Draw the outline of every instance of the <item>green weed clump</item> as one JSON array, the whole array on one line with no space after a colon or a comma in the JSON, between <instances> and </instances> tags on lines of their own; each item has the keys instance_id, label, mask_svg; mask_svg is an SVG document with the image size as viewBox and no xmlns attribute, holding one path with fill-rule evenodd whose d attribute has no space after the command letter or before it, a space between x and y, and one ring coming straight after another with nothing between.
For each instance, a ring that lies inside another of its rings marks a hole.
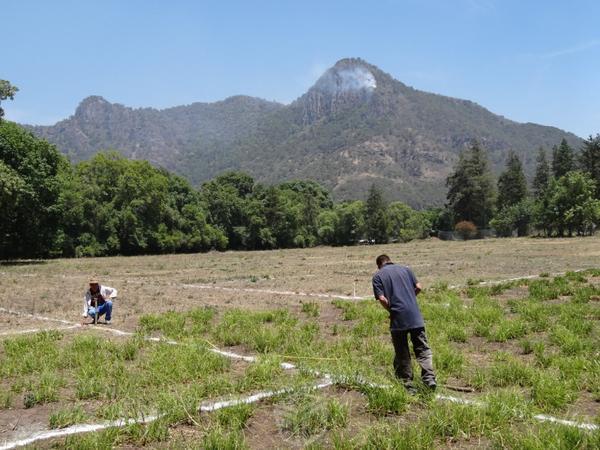
<instances>
[{"instance_id":1,"label":"green weed clump","mask_svg":"<svg viewBox=\"0 0 600 450\"><path fill-rule=\"evenodd\" d=\"M244 450L249 448L245 441L243 433L239 430L229 431L219 427L213 427L206 433L201 442L201 448L208 450Z\"/></svg>"},{"instance_id":2,"label":"green weed clump","mask_svg":"<svg viewBox=\"0 0 600 450\"><path fill-rule=\"evenodd\" d=\"M169 311L161 314L146 314L141 317L138 327L138 332L144 335L150 335L156 332L160 332L163 336L175 339L181 339L190 336L201 336L209 331L211 327L211 322L216 313L215 309L211 307L203 307L184 312Z\"/></svg>"},{"instance_id":3,"label":"green weed clump","mask_svg":"<svg viewBox=\"0 0 600 450\"><path fill-rule=\"evenodd\" d=\"M11 392L0 387L0 410L5 409L9 409L12 405L12 394Z\"/></svg>"},{"instance_id":4,"label":"green weed clump","mask_svg":"<svg viewBox=\"0 0 600 450\"><path fill-rule=\"evenodd\" d=\"M586 285L578 288L571 298L571 302L577 304L585 304L589 303L593 299L600 298L600 288L593 285Z\"/></svg>"},{"instance_id":5,"label":"green weed clump","mask_svg":"<svg viewBox=\"0 0 600 450\"><path fill-rule=\"evenodd\" d=\"M285 416L283 424L283 429L295 435L306 437L314 435L322 431L337 428L342 428L346 426L348 419L348 406L339 402L337 399L331 399L325 400L321 398L315 398L312 396L308 396L300 401L296 408Z\"/></svg>"},{"instance_id":6,"label":"green weed clump","mask_svg":"<svg viewBox=\"0 0 600 450\"><path fill-rule=\"evenodd\" d=\"M50 403L58 401L60 388L65 386L65 380L60 376L54 372L44 372L29 381L29 385L25 394L23 402L25 408L30 408L38 404Z\"/></svg>"},{"instance_id":7,"label":"green weed clump","mask_svg":"<svg viewBox=\"0 0 600 450\"><path fill-rule=\"evenodd\" d=\"M511 388L497 391L487 395L484 401L484 411L487 421L487 426L490 431L504 427L510 423L528 420L533 416L531 401L524 398L522 393L518 389Z\"/></svg>"},{"instance_id":8,"label":"green weed clump","mask_svg":"<svg viewBox=\"0 0 600 450\"><path fill-rule=\"evenodd\" d=\"M276 379L283 374L283 370L281 366L281 359L276 357L268 356L262 356L257 361L248 365L244 372L244 376L238 383L238 391L244 391L262 388L273 385Z\"/></svg>"},{"instance_id":9,"label":"green weed clump","mask_svg":"<svg viewBox=\"0 0 600 450\"><path fill-rule=\"evenodd\" d=\"M535 372L533 368L517 359L508 355L497 355L498 360L493 363L485 372L485 383L495 387L519 386L530 386Z\"/></svg>"},{"instance_id":10,"label":"green weed clump","mask_svg":"<svg viewBox=\"0 0 600 450\"><path fill-rule=\"evenodd\" d=\"M222 356L209 351L205 348L199 346L183 345L170 345L161 343L151 347L146 358L140 364L144 377L144 382L155 386L164 385L170 385L174 383L187 383L205 379L209 376L222 373L229 369L231 364L230 360Z\"/></svg>"},{"instance_id":11,"label":"green weed clump","mask_svg":"<svg viewBox=\"0 0 600 450\"><path fill-rule=\"evenodd\" d=\"M528 330L526 323L521 320L515 319L505 319L496 324L489 333L488 340L495 342L505 342L509 340L523 337L527 334Z\"/></svg>"},{"instance_id":12,"label":"green weed clump","mask_svg":"<svg viewBox=\"0 0 600 450\"><path fill-rule=\"evenodd\" d=\"M463 342L463 343L467 341L468 335L467 329L463 326L450 323L445 330L447 337L449 341L458 342Z\"/></svg>"},{"instance_id":13,"label":"green weed clump","mask_svg":"<svg viewBox=\"0 0 600 450\"><path fill-rule=\"evenodd\" d=\"M595 307L594 305L568 303L560 306L559 313L558 323L571 331L583 337L589 336L594 328L594 321L600 319L600 308Z\"/></svg>"},{"instance_id":14,"label":"green weed clump","mask_svg":"<svg viewBox=\"0 0 600 450\"><path fill-rule=\"evenodd\" d=\"M320 313L320 307L318 303L313 301L309 302L302 302L301 311L306 314L310 317L318 317Z\"/></svg>"},{"instance_id":15,"label":"green weed clump","mask_svg":"<svg viewBox=\"0 0 600 450\"><path fill-rule=\"evenodd\" d=\"M571 381L563 379L555 373L538 373L534 379L531 391L532 398L535 404L545 411L551 411L562 410L567 405L575 401L577 397L577 392Z\"/></svg>"},{"instance_id":16,"label":"green weed clump","mask_svg":"<svg viewBox=\"0 0 600 450\"><path fill-rule=\"evenodd\" d=\"M58 342L63 338L63 334L55 331L45 331L34 334L5 339L3 343L4 351L4 355L0 369L0 377L18 376L34 374L46 371L52 371L56 369L58 361L59 349Z\"/></svg>"},{"instance_id":17,"label":"green weed clump","mask_svg":"<svg viewBox=\"0 0 600 450\"><path fill-rule=\"evenodd\" d=\"M563 277L556 277L551 281L546 279L542 280L533 280L529 282L529 298L538 301L544 301L556 299L562 296L567 296L573 294L574 288L567 278Z\"/></svg>"},{"instance_id":18,"label":"green weed clump","mask_svg":"<svg viewBox=\"0 0 600 450\"><path fill-rule=\"evenodd\" d=\"M562 325L558 325L551 330L550 337L550 341L560 348L561 352L566 355L577 355L584 351L586 347L585 343L581 336L574 333Z\"/></svg>"},{"instance_id":19,"label":"green weed clump","mask_svg":"<svg viewBox=\"0 0 600 450\"><path fill-rule=\"evenodd\" d=\"M254 350L264 353L281 350L294 336L298 331L298 319L294 317L286 310L281 309L271 311L251 312L239 309L233 309L226 312L213 330L214 336L221 345L232 346L243 344L248 346Z\"/></svg>"},{"instance_id":20,"label":"green weed clump","mask_svg":"<svg viewBox=\"0 0 600 450\"><path fill-rule=\"evenodd\" d=\"M542 342L539 341L534 343L532 347L536 365L540 367L545 368L549 367L552 362L555 356L546 349L546 345Z\"/></svg>"},{"instance_id":21,"label":"green weed clump","mask_svg":"<svg viewBox=\"0 0 600 450\"><path fill-rule=\"evenodd\" d=\"M501 449L525 449L530 450L569 449L590 450L600 448L600 433L583 430L573 427L555 424L551 426L547 424L540 424L515 432L507 432L494 435L492 441L494 448Z\"/></svg>"},{"instance_id":22,"label":"green weed clump","mask_svg":"<svg viewBox=\"0 0 600 450\"><path fill-rule=\"evenodd\" d=\"M475 297L473 304L467 311L472 316L474 323L473 331L476 336L485 337L489 337L491 333L492 327L503 319L504 313L502 309L495 300L493 300L488 297Z\"/></svg>"},{"instance_id":23,"label":"green weed clump","mask_svg":"<svg viewBox=\"0 0 600 450\"><path fill-rule=\"evenodd\" d=\"M402 425L385 422L381 422L369 428L363 434L350 443L348 447L333 447L342 449L349 448L359 448L365 450L428 450L434 448L434 435L432 431L421 424L407 425Z\"/></svg>"},{"instance_id":24,"label":"green weed clump","mask_svg":"<svg viewBox=\"0 0 600 450\"><path fill-rule=\"evenodd\" d=\"M95 433L87 433L76 435L68 436L62 445L65 449L74 450L92 449L97 450L112 450L119 442L124 440L123 435L123 430L115 427L116 428L111 428Z\"/></svg>"},{"instance_id":25,"label":"green weed clump","mask_svg":"<svg viewBox=\"0 0 600 450\"><path fill-rule=\"evenodd\" d=\"M85 412L81 406L76 406L71 408L58 410L50 415L49 420L49 426L51 429L60 428L64 428L75 424L84 422L88 417L88 416Z\"/></svg>"},{"instance_id":26,"label":"green weed clump","mask_svg":"<svg viewBox=\"0 0 600 450\"><path fill-rule=\"evenodd\" d=\"M464 438L469 439L482 433L483 427L482 423L483 419L480 409L471 405L466 405L451 403L437 403L434 407L430 409L421 426L426 429L435 437L444 439L451 438Z\"/></svg>"},{"instance_id":27,"label":"green weed clump","mask_svg":"<svg viewBox=\"0 0 600 450\"><path fill-rule=\"evenodd\" d=\"M431 345L434 350L433 355L434 366L439 376L444 376L452 375L457 376L461 374L465 361L463 354L456 348L445 343L440 342Z\"/></svg>"},{"instance_id":28,"label":"green weed clump","mask_svg":"<svg viewBox=\"0 0 600 450\"><path fill-rule=\"evenodd\" d=\"M240 430L244 428L247 422L252 416L254 412L254 406L249 404L242 404L219 410L216 413L215 419L219 426L229 429Z\"/></svg>"},{"instance_id":29,"label":"green weed clump","mask_svg":"<svg viewBox=\"0 0 600 450\"><path fill-rule=\"evenodd\" d=\"M360 316L360 309L357 302L346 301L342 300L333 300L332 303L335 307L342 310L342 317L344 321L349 321L358 319Z\"/></svg>"},{"instance_id":30,"label":"green weed clump","mask_svg":"<svg viewBox=\"0 0 600 450\"><path fill-rule=\"evenodd\" d=\"M531 339L527 338L522 338L519 342L523 354L526 355L533 353L534 349L534 343Z\"/></svg>"},{"instance_id":31,"label":"green weed clump","mask_svg":"<svg viewBox=\"0 0 600 450\"><path fill-rule=\"evenodd\" d=\"M399 383L395 383L390 387L374 387L366 386L361 389L367 398L368 404L367 409L374 414L378 415L399 414L403 413L408 407L411 400L409 395L403 385Z\"/></svg>"},{"instance_id":32,"label":"green weed clump","mask_svg":"<svg viewBox=\"0 0 600 450\"><path fill-rule=\"evenodd\" d=\"M157 330L166 336L172 338L180 338L184 334L186 318L183 314L175 312L168 312L160 314L147 314L140 317L139 324L139 329L142 334L151 334Z\"/></svg>"}]
</instances>

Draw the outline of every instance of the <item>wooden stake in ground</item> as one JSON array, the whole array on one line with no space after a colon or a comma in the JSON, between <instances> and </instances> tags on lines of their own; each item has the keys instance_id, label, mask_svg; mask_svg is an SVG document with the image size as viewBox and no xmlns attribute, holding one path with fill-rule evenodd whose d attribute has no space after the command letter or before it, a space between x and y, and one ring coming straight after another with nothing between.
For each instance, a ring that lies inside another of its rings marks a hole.
<instances>
[{"instance_id":1,"label":"wooden stake in ground","mask_svg":"<svg viewBox=\"0 0 600 450\"><path fill-rule=\"evenodd\" d=\"M95 313L94 321L94 325L97 325L98 323L98 307L97 296L94 296L93 298Z\"/></svg>"}]
</instances>

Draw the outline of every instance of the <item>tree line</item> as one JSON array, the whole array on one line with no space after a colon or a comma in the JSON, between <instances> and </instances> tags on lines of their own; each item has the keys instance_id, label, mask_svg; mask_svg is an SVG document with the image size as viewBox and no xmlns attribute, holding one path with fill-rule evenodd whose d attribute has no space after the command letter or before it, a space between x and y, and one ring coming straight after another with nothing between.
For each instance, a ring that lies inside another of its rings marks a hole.
<instances>
[{"instance_id":1,"label":"tree line","mask_svg":"<svg viewBox=\"0 0 600 450\"><path fill-rule=\"evenodd\" d=\"M263 249L301 247L320 245L352 245L363 239L371 242L406 241L427 236L436 216L436 211L416 211L401 202L385 203L380 189L373 185L366 201L350 201L334 203L329 192L315 181L291 181L272 186L262 185L243 172L225 173L195 189L188 181L163 169L155 168L146 161L128 160L116 152L101 152L89 160L73 165L52 145L13 123L2 121L0 125L0 259L151 254L233 249Z\"/></svg>"},{"instance_id":2,"label":"tree line","mask_svg":"<svg viewBox=\"0 0 600 450\"><path fill-rule=\"evenodd\" d=\"M544 236L586 235L593 234L600 221L600 135L586 139L578 153L563 139L560 144L553 148L550 163L545 149L539 148L537 157L535 173L530 190L520 160L515 152L510 152L507 158L506 167L495 183L490 171L485 151L476 143L461 155L454 171L447 179L448 190L446 207L439 218L442 228L493 228L499 236L524 236L534 232Z\"/></svg>"},{"instance_id":3,"label":"tree line","mask_svg":"<svg viewBox=\"0 0 600 450\"><path fill-rule=\"evenodd\" d=\"M0 121L0 259L151 254L234 249L268 249L398 241L402 242L427 237L433 230L473 230L491 227L501 236L526 235L534 231L545 236L584 235L593 233L600 222L600 135L587 139L578 153L564 140L553 149L550 162L544 149L539 149L535 175L529 188L519 157L513 152L509 153L504 171L496 181L490 171L485 150L476 143L461 154L453 172L447 179L448 192L446 208L416 211L402 202L386 202L379 187L372 185L367 199L335 203L327 190L314 181L299 180L266 186L241 171L225 173L195 189L187 180L143 161L128 160L116 152L101 152L89 160L73 165L52 145L11 122ZM4 90L3 99L14 93Z\"/></svg>"}]
</instances>

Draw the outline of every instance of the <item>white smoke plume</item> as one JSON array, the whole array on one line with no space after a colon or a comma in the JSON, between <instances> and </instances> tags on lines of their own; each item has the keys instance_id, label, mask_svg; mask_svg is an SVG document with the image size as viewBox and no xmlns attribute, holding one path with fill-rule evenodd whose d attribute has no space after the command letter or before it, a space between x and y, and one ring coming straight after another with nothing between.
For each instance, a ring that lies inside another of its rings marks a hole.
<instances>
[{"instance_id":1,"label":"white smoke plume","mask_svg":"<svg viewBox=\"0 0 600 450\"><path fill-rule=\"evenodd\" d=\"M327 91L333 93L344 91L357 91L362 90L373 91L377 85L374 75L368 69L358 66L357 67L338 69L332 69L326 72L317 83L317 87L321 90Z\"/></svg>"}]
</instances>

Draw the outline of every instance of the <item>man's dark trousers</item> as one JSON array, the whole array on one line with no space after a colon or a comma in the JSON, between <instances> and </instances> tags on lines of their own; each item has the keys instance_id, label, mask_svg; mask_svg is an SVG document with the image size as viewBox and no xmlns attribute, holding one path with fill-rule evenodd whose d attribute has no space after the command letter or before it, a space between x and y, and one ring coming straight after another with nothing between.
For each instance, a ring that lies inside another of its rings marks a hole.
<instances>
[{"instance_id":1,"label":"man's dark trousers","mask_svg":"<svg viewBox=\"0 0 600 450\"><path fill-rule=\"evenodd\" d=\"M413 378L413 373L411 363L411 359L408 342L408 334L410 336L417 361L421 368L421 377L425 385L430 386L436 383L433 369L432 352L428 344L424 327L407 330L391 330L392 341L395 349L394 366L396 377L409 386Z\"/></svg>"}]
</instances>

